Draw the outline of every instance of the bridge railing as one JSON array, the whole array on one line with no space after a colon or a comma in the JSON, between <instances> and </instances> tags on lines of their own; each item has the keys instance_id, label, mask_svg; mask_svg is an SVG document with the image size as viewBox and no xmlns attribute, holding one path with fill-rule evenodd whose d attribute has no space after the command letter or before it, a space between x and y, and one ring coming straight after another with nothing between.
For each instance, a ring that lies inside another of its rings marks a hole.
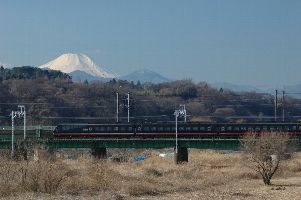
<instances>
[{"instance_id":1,"label":"bridge railing","mask_svg":"<svg viewBox=\"0 0 301 200\"><path fill-rule=\"evenodd\" d=\"M36 130L38 129L51 131L55 129L56 126L47 126L39 125L35 125L33 126L28 126L27 125L26 130ZM10 126L0 126L0 130L12 130L12 127ZM25 128L22 126L15 126L14 129L17 130L22 130Z\"/></svg>"}]
</instances>

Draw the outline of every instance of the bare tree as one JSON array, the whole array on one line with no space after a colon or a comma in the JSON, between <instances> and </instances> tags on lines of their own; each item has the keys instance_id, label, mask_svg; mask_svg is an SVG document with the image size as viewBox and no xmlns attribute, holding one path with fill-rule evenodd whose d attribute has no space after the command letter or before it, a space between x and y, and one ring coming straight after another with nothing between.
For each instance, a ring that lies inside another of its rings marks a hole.
<instances>
[{"instance_id":1,"label":"bare tree","mask_svg":"<svg viewBox=\"0 0 301 200\"><path fill-rule=\"evenodd\" d=\"M281 132L263 132L261 133L249 133L244 136L241 140L241 144L247 154L247 160L250 165L249 166L255 171L260 174L262 178L265 185L271 185L271 180L273 176L278 169L282 160L284 160L284 158L288 158L295 149L296 145L287 133Z\"/></svg>"}]
</instances>

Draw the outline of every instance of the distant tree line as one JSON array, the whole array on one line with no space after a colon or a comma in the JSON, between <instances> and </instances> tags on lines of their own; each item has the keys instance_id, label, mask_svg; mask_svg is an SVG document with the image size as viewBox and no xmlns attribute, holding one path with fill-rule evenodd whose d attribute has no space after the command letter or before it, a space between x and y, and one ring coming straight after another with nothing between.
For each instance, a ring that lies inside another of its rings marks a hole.
<instances>
[{"instance_id":1,"label":"distant tree line","mask_svg":"<svg viewBox=\"0 0 301 200\"><path fill-rule=\"evenodd\" d=\"M206 82L194 83L190 80L183 80L167 83L155 84L147 83L143 84L114 79L108 82L73 82L70 76L62 72L50 70L43 70L32 67L23 67L8 69L0 67L0 124L10 124L10 119L9 115L12 110L16 110L18 104L24 104L28 115L29 124L35 124L54 125L60 123L93 123L114 122L116 119L116 94L118 91L120 97L119 102L120 117L122 121L126 121L127 111L127 93L130 92L130 111L131 121L146 122L168 120L174 120L173 114L180 104L186 104L187 111L190 120L197 121L260 121L268 119L267 116L273 116L274 110L274 100L272 95L264 94L259 94L254 92L236 93L232 91L220 88L211 88ZM299 115L301 108L292 105L300 103L300 100L286 97L286 115Z\"/></svg>"},{"instance_id":2,"label":"distant tree line","mask_svg":"<svg viewBox=\"0 0 301 200\"><path fill-rule=\"evenodd\" d=\"M59 71L53 70L44 70L42 69L29 66L16 67L11 69L5 68L2 66L0 66L0 80L17 79L29 79L46 78L50 80L52 80L58 78L70 79L71 81L71 77L67 74L63 73Z\"/></svg>"}]
</instances>

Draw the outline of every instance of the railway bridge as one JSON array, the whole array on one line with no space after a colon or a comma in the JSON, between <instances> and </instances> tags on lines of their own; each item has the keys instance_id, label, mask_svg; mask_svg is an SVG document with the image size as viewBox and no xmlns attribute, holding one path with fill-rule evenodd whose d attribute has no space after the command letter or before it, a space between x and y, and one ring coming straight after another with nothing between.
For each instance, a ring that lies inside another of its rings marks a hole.
<instances>
[{"instance_id":1,"label":"railway bridge","mask_svg":"<svg viewBox=\"0 0 301 200\"><path fill-rule=\"evenodd\" d=\"M11 149L13 144L16 149L22 145L31 146L34 148L40 148L53 150L57 149L76 148L84 148L91 149L93 156L98 158L106 156L106 148L153 148L157 149L166 148L175 148L176 144L176 140L175 137L166 137L144 138L122 138L118 137L90 138L77 139L71 138L67 138L61 139L52 137L51 134L55 127L53 126L28 126L26 129L26 141L23 137L23 126L19 126L15 127L14 136L15 140L12 143L12 131L10 126L2 126L1 128L0 141L0 149ZM239 138L207 137L203 137L201 138L178 138L178 153L176 157L176 161L188 161L188 148L208 149L237 150L239 149Z\"/></svg>"},{"instance_id":2,"label":"railway bridge","mask_svg":"<svg viewBox=\"0 0 301 200\"><path fill-rule=\"evenodd\" d=\"M240 150L240 142L238 137L232 137L232 138L220 136L211 136L192 138L176 138L171 136L167 137L140 138L134 137L109 137L95 138L91 137L81 138L55 138L51 136L51 134L55 127L53 126L27 126L27 136L25 141L23 137L23 126L15 127L15 139L12 143L11 132L11 127L7 126L5 127L1 127L0 142L0 149L11 149L13 144L16 149L25 145L27 146L32 146L33 149L40 148L51 150L52 153L54 149L82 148L91 149L92 155L97 158L105 157L107 148L154 148L158 149L165 148L172 148L176 149L176 141L178 145L177 151L175 151L175 163L186 161L188 161L188 148L208 149L231 150ZM298 138L299 141L301 138Z\"/></svg>"}]
</instances>

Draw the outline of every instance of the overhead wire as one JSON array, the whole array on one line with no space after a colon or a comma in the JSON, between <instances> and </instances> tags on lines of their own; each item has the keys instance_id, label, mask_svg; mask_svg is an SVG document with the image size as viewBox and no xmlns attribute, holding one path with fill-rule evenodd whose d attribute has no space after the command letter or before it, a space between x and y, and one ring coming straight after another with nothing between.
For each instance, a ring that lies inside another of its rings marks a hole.
<instances>
[{"instance_id":1,"label":"overhead wire","mask_svg":"<svg viewBox=\"0 0 301 200\"><path fill-rule=\"evenodd\" d=\"M18 104L30 105L46 107L50 109L72 109L95 108L103 108L108 107L103 105L93 106L88 106L85 104L91 104L91 98L89 98L89 102L80 102L82 103L74 102L59 102L61 99L51 97L47 97L43 100L56 100L53 102L42 103L40 102L6 102L0 103L2 105L20 105ZM244 107L255 106L253 105L248 105L248 103L255 103L259 106L273 106L273 104L265 103L258 103L258 101L265 101L271 100L273 96L268 93L258 93L264 95L270 95L269 98L265 98L258 100L258 98L242 98L248 94L249 93L242 93L246 95L235 94L231 94L226 97L234 96L235 97L241 97L237 99L227 99L226 104L210 105L216 108L217 107ZM112 119L116 117L68 117L60 116L62 117L48 116L41 116L36 118L51 119ZM160 103L153 99L155 97L151 95L152 99L148 99L145 95L136 95L133 99L134 102L154 103L156 104ZM195 99L187 102L210 103L211 99L209 97L217 97L214 95L202 95L199 99ZM240 116L237 115L233 116L226 116L226 118L274 118L274 116ZM143 116L135 116L138 117L152 118L159 117L165 117L171 115L145 115ZM104 99L99 99L99 97L93 97L92 100L98 103L101 102L109 102ZM66 96L64 97L75 99L73 98L80 99L84 99L88 98L84 96ZM207 116L199 116L202 117L221 117L217 115L209 115ZM296 102L292 105L301 106L301 102ZM76 104L79 106L66 106L71 104ZM154 96L157 97L167 97L163 95L161 96ZM20 98L23 99L35 99L33 98ZM294 117L298 118L299 116L288 116L290 117ZM235 104L235 102L242 103L240 104ZM296 94L294 93L285 93L288 94ZM143 97L143 99L139 99L139 97ZM233 104L229 104L229 102L233 102ZM1 118L6 117L4 116L0 116ZM291 106L290 104L285 106ZM174 95L170 97L175 97ZM208 96L209 99L206 99ZM122 116L119 117L122 118Z\"/></svg>"}]
</instances>

